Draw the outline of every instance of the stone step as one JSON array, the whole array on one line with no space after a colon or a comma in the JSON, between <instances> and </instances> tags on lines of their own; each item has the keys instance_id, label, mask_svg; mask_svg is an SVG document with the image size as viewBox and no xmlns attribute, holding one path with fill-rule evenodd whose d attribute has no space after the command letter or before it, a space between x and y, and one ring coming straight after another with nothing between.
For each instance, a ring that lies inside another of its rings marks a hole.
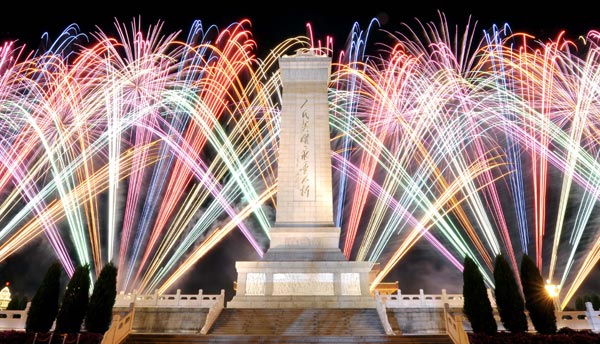
<instances>
[{"instance_id":1,"label":"stone step","mask_svg":"<svg viewBox=\"0 0 600 344\"><path fill-rule=\"evenodd\" d=\"M208 334L223 335L286 335L346 336L381 335L385 334L377 313L376 309L250 309L234 308L236 309L224 309Z\"/></svg>"},{"instance_id":2,"label":"stone step","mask_svg":"<svg viewBox=\"0 0 600 344\"><path fill-rule=\"evenodd\" d=\"M212 343L257 343L301 344L320 343L343 344L349 343L398 344L452 344L451 339L446 335L434 335L388 336L384 335L376 336L284 336L228 335L172 334L130 334L126 339L123 344L186 344Z\"/></svg>"}]
</instances>

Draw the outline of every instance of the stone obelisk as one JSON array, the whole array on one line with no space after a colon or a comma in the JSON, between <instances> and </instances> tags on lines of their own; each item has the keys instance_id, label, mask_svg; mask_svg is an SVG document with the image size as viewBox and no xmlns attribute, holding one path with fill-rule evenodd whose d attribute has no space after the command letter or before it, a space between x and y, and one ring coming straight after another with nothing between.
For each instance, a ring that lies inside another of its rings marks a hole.
<instances>
[{"instance_id":1,"label":"stone obelisk","mask_svg":"<svg viewBox=\"0 0 600 344\"><path fill-rule=\"evenodd\" d=\"M270 246L262 261L235 263L238 274L236 296L227 304L227 308L375 308L375 302L369 292L369 273L374 263L348 261L339 248L340 228L334 226L333 218L332 175L329 118L328 87L331 69L331 61L329 57L312 53L299 53L292 56L284 56L279 59L283 89L278 160L278 183L276 217L275 223L270 232Z\"/></svg>"}]
</instances>

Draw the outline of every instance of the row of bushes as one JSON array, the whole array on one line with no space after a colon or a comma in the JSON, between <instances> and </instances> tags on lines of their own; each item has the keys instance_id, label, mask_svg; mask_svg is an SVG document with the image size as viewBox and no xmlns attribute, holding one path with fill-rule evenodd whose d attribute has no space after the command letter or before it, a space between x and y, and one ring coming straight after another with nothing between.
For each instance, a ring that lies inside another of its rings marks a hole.
<instances>
[{"instance_id":1,"label":"row of bushes","mask_svg":"<svg viewBox=\"0 0 600 344\"><path fill-rule=\"evenodd\" d=\"M525 254L522 258L520 266L520 275L521 289L518 285L516 277L510 266L502 254L498 254L495 259L494 276L496 305L503 325L510 333L524 333L528 331L528 324L525 312L526 307L530 319L538 334L555 334L557 330L554 301L547 291L544 281L538 268L532 259ZM470 322L474 333L492 335L497 333L497 326L490 300L487 294L487 289L481 272L472 258L466 256L464 262L463 278L464 314Z\"/></svg>"},{"instance_id":2,"label":"row of bushes","mask_svg":"<svg viewBox=\"0 0 600 344\"><path fill-rule=\"evenodd\" d=\"M112 319L112 311L116 298L116 285L117 269L111 262L106 264L100 272L90 295L91 286L89 265L83 265L76 268L70 279L59 306L59 301L61 288L60 283L62 271L60 264L56 261L48 269L41 284L37 290L31 302L26 321L26 340L19 343L27 343L33 340L33 336L44 336L48 341L52 335L53 342L60 338L60 343L67 342L65 336L76 338L77 343L100 343L102 336L109 329ZM54 331L50 331L54 323ZM81 332L84 327L85 331Z\"/></svg>"},{"instance_id":3,"label":"row of bushes","mask_svg":"<svg viewBox=\"0 0 600 344\"><path fill-rule=\"evenodd\" d=\"M58 344L74 343L81 344L98 344L102 342L103 334L85 332L68 334L40 333L27 332L11 330L9 331L0 331L0 344L14 344L33 343Z\"/></svg>"},{"instance_id":4,"label":"row of bushes","mask_svg":"<svg viewBox=\"0 0 600 344\"><path fill-rule=\"evenodd\" d=\"M582 330L578 331L567 328L562 328L554 334L517 333L499 332L495 334L477 333L469 333L469 340L470 344L551 344L600 344L600 335L589 330Z\"/></svg>"}]
</instances>

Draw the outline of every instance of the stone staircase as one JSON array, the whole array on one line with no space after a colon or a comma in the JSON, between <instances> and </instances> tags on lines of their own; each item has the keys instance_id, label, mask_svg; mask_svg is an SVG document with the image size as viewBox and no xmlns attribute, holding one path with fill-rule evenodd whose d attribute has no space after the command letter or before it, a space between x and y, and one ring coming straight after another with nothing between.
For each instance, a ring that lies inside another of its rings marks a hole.
<instances>
[{"instance_id":1,"label":"stone staircase","mask_svg":"<svg viewBox=\"0 0 600 344\"><path fill-rule=\"evenodd\" d=\"M386 312L387 313L388 321L394 333L402 333L402 331L400 328L398 319L396 317L395 312L392 311L388 309Z\"/></svg>"},{"instance_id":2,"label":"stone staircase","mask_svg":"<svg viewBox=\"0 0 600 344\"><path fill-rule=\"evenodd\" d=\"M357 336L384 335L385 333L375 309L243 309L224 309L208 334L220 335L227 334L303 336L307 335L320 336Z\"/></svg>"},{"instance_id":3,"label":"stone staircase","mask_svg":"<svg viewBox=\"0 0 600 344\"><path fill-rule=\"evenodd\" d=\"M130 334L122 344L185 344L218 343L241 344L245 343L282 344L316 344L320 343L339 344L348 344L353 343L370 344L453 344L450 338L446 335L435 335L391 336L387 335L373 336L281 336L274 335L272 336L264 335L210 335L174 334Z\"/></svg>"},{"instance_id":4,"label":"stone staircase","mask_svg":"<svg viewBox=\"0 0 600 344\"><path fill-rule=\"evenodd\" d=\"M289 344L326 343L336 344L357 343L452 344L451 339L446 335L386 335L375 309L263 309L225 308L207 335L195 334L131 333L122 344L142 344L209 343L285 343Z\"/></svg>"}]
</instances>

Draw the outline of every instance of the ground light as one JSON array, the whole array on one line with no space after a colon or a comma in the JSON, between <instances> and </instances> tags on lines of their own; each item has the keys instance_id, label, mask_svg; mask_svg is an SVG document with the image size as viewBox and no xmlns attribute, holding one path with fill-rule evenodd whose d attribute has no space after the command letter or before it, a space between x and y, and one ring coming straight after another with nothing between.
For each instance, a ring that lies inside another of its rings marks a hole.
<instances>
[{"instance_id":1,"label":"ground light","mask_svg":"<svg viewBox=\"0 0 600 344\"><path fill-rule=\"evenodd\" d=\"M545 286L546 292L547 290L548 296L552 299L555 309L559 309L558 302L559 290L559 286L555 284L553 284L548 280Z\"/></svg>"}]
</instances>

